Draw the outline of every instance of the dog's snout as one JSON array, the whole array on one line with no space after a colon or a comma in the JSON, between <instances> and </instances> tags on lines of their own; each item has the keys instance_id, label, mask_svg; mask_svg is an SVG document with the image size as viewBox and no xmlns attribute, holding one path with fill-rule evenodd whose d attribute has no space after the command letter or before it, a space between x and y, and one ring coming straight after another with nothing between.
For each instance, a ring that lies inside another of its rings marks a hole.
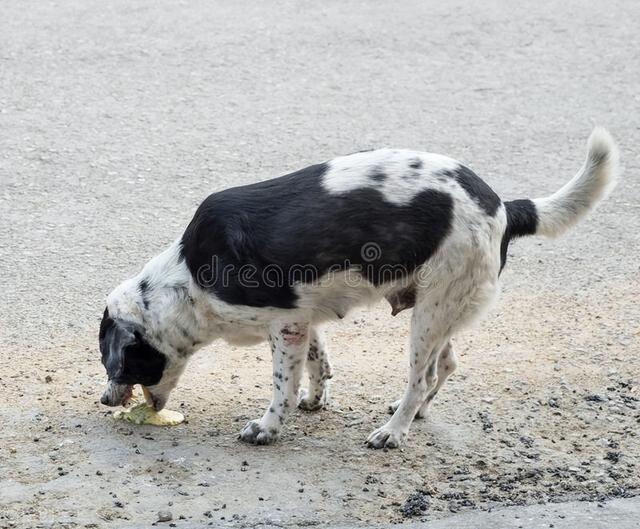
<instances>
[{"instance_id":1,"label":"dog's snout","mask_svg":"<svg viewBox=\"0 0 640 529\"><path fill-rule=\"evenodd\" d=\"M128 402L132 395L133 386L130 385L117 383L110 380L109 381L106 388L100 399L101 404L112 407L124 405Z\"/></svg>"},{"instance_id":2,"label":"dog's snout","mask_svg":"<svg viewBox=\"0 0 640 529\"><path fill-rule=\"evenodd\" d=\"M105 393L101 396L100 400L101 404L108 406L112 406L109 396L107 393Z\"/></svg>"}]
</instances>

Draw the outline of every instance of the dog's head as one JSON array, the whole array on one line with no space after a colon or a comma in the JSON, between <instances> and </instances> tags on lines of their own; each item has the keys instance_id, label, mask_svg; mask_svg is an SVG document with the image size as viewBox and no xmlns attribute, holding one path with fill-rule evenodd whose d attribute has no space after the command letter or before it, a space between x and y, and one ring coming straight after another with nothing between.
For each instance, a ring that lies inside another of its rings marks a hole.
<instances>
[{"instance_id":1,"label":"dog's head","mask_svg":"<svg viewBox=\"0 0 640 529\"><path fill-rule=\"evenodd\" d=\"M146 341L143 335L143 328L138 324L117 319L111 317L107 308L104 313L99 332L99 344L102 357L102 362L107 372L108 378L107 388L101 398L101 403L108 406L117 406L126 404L132 394L133 385L139 384L148 390L145 393L147 403L158 410L162 409L168 399L169 393L175 384L168 368L168 360L166 356Z\"/></svg>"}]
</instances>

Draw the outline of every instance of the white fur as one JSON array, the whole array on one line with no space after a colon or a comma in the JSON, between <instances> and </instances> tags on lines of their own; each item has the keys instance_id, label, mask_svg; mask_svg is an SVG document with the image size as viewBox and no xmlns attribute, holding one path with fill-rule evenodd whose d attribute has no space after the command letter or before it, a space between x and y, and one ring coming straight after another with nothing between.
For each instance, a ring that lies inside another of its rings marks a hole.
<instances>
[{"instance_id":1,"label":"white fur","mask_svg":"<svg viewBox=\"0 0 640 529\"><path fill-rule=\"evenodd\" d=\"M360 152L336 158L328 163L330 169L323 176L323 185L327 191L333 194L341 194L356 189L375 186L388 202L398 205L408 204L414 196L427 189L453 188L449 185L443 186L433 176L439 171L458 168L460 163L443 155L398 149L380 149L374 151ZM415 160L420 160L421 167L412 171L418 176L414 179L404 178L411 169L408 165ZM379 169L386 175L385 179L378 184L369 177L370 173Z\"/></svg>"},{"instance_id":2,"label":"white fur","mask_svg":"<svg viewBox=\"0 0 640 529\"><path fill-rule=\"evenodd\" d=\"M616 185L618 173L618 150L610 134L604 129L596 126L589 137L587 157L582 167L574 177L559 190L550 196L533 200L537 211L539 220L536 233L550 237L559 236L583 218L595 207L598 202L606 197Z\"/></svg>"}]
</instances>

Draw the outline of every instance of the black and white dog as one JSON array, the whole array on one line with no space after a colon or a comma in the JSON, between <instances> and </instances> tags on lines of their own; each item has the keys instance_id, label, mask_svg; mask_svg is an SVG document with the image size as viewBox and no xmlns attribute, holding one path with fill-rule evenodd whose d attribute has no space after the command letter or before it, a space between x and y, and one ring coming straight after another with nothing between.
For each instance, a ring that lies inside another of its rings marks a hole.
<instances>
[{"instance_id":1,"label":"black and white dog","mask_svg":"<svg viewBox=\"0 0 640 529\"><path fill-rule=\"evenodd\" d=\"M249 344L269 340L273 362L273 397L262 418L249 422L240 433L241 440L256 444L273 444L293 406L315 411L325 405L328 379L332 376L328 353L319 326L328 320L342 318L352 307L387 298L394 312L413 307L410 334L409 380L403 397L393 405L393 417L368 437L369 447L398 447L406 437L414 417L423 416L441 386L456 367L456 358L450 340L463 326L482 314L496 297L510 239L525 235L558 236L587 214L615 183L619 154L608 132L597 127L590 136L586 161L574 178L550 197L504 202L473 172L448 156L405 150L385 149L351 154L274 179L211 194L201 205L181 238L145 265L139 275L122 283L108 297L99 336L102 361L108 373L108 386L100 402L113 407L127 402L134 384L146 387L148 403L162 410L193 352L220 337L233 344ZM305 365L309 376L309 388L298 391Z\"/></svg>"}]
</instances>

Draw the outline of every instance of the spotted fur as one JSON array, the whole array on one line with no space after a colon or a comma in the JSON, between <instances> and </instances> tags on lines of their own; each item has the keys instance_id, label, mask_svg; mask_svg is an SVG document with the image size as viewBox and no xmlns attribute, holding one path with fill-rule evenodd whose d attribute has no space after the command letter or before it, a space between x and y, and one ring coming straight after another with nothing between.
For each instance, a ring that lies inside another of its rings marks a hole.
<instances>
[{"instance_id":1,"label":"spotted fur","mask_svg":"<svg viewBox=\"0 0 640 529\"><path fill-rule=\"evenodd\" d=\"M414 417L424 416L431 402L457 363L451 339L460 329L483 314L497 296L499 276L511 238L529 234L557 235L582 218L614 186L617 169L617 148L606 131L596 128L589 139L587 160L576 176L557 193L542 199L523 199L504 203L472 170L445 156L405 150L384 149L351 154L271 180L214 193L201 204L181 238L146 264L139 274L121 284L109 295L100 335L100 346L109 380L103 403L118 406L129 394L132 383L146 384L150 401L158 410L164 406L193 352L219 338L234 344L270 343L273 363L273 391L271 403L261 418L249 422L240 433L241 440L259 445L275 442L294 406L310 411L322 408L328 401L328 382L333 373L320 325L329 320L342 318L354 307L386 298L394 313L412 308L408 383L403 398L392 406L393 417L367 439L371 448L397 447L405 440ZM309 387L301 391L300 384L305 365L309 376Z\"/></svg>"}]
</instances>

